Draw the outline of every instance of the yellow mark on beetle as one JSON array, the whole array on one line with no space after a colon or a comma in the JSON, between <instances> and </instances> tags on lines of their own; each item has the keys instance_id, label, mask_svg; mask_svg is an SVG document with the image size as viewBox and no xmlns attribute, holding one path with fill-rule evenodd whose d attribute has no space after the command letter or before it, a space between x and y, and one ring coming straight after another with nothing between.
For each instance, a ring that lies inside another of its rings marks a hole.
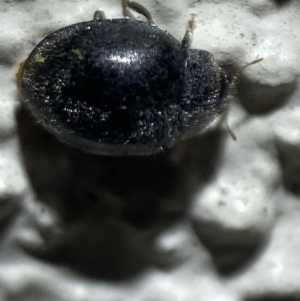
<instances>
[{"instance_id":1,"label":"yellow mark on beetle","mask_svg":"<svg viewBox=\"0 0 300 301\"><path fill-rule=\"evenodd\" d=\"M36 57L36 62L40 63L44 63L46 61L47 57L45 57L40 54L39 53Z\"/></svg>"},{"instance_id":2,"label":"yellow mark on beetle","mask_svg":"<svg viewBox=\"0 0 300 301\"><path fill-rule=\"evenodd\" d=\"M72 49L72 52L77 55L80 60L83 60L84 58L84 56L80 49L76 48L78 49Z\"/></svg>"}]
</instances>

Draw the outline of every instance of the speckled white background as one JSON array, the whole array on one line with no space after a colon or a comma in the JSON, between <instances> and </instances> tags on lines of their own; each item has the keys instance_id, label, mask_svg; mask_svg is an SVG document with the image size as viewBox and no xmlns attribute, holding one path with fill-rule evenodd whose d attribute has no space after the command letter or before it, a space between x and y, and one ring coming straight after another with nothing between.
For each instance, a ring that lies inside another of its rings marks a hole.
<instances>
[{"instance_id":1,"label":"speckled white background","mask_svg":"<svg viewBox=\"0 0 300 301\"><path fill-rule=\"evenodd\" d=\"M221 64L237 70L256 58L263 57L263 62L246 69L240 80L238 95L232 105L228 121L238 138L235 142L225 131L212 126L199 138L179 145L171 152L152 158L103 158L80 153L64 146L43 130L21 108L14 77L18 65L41 39L53 31L70 24L91 19L95 9L103 10L109 18L122 17L120 0L38 0L34 1L0 0L0 300L27 301L95 300L128 301L243 301L300 300L300 93L299 84L300 62L300 2L296 0L254 0L250 1L202 0L139 0L151 12L158 26L163 27L180 40L190 13L198 15L193 47L211 51Z\"/></svg>"}]
</instances>

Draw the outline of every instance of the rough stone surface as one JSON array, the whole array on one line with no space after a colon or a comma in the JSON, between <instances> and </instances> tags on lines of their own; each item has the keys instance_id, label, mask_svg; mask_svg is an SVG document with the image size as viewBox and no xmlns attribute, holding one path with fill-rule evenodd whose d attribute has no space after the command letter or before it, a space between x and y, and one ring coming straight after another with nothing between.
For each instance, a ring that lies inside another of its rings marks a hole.
<instances>
[{"instance_id":1,"label":"rough stone surface","mask_svg":"<svg viewBox=\"0 0 300 301\"><path fill-rule=\"evenodd\" d=\"M296 0L268 0L242 1L206 0L200 1L184 0L139 0L151 12L157 24L181 40L190 13L197 14L197 27L194 34L193 47L210 51L222 65L237 71L253 59L264 57L262 62L246 69L240 78L237 95L229 113L228 122L238 139L234 142L225 130L214 124L198 138L182 143L166 154L145 158L111 158L88 155L64 146L44 130L21 108L14 77L19 62L23 60L44 36L63 26L90 19L96 9L103 10L109 18L122 17L120 0L27 1L7 0L0 4L0 232L0 301L81 301L86 300L159 301L176 300L187 301L202 300L225 301L271 301L300 300L300 127L299 84L300 62L300 3Z\"/></svg>"}]
</instances>

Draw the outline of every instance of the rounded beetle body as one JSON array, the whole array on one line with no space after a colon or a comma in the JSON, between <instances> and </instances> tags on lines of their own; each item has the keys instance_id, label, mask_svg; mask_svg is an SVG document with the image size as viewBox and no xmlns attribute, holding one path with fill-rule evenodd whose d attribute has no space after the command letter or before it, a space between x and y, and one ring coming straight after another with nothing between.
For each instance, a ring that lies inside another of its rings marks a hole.
<instances>
[{"instance_id":1,"label":"rounded beetle body","mask_svg":"<svg viewBox=\"0 0 300 301\"><path fill-rule=\"evenodd\" d=\"M42 120L48 130L65 143L91 153L106 155L148 155L172 147L175 141L183 137L194 135L227 107L228 102L230 81L227 74L215 62L211 54L205 51L186 49L175 38L155 25L140 21L128 19L106 19L79 23L61 29L51 34L38 44L26 61L21 72L21 91L25 105L38 120Z\"/></svg>"}]
</instances>

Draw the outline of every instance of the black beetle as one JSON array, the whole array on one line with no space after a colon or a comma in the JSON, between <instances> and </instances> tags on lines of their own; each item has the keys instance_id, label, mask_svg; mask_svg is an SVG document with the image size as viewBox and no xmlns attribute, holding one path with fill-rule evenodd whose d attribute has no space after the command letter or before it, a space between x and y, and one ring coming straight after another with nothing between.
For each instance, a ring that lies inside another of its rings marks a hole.
<instances>
[{"instance_id":1,"label":"black beetle","mask_svg":"<svg viewBox=\"0 0 300 301\"><path fill-rule=\"evenodd\" d=\"M21 66L18 73L19 88L25 105L33 115L63 142L87 152L104 155L149 155L172 147L175 141L184 138L194 136L227 108L230 98L230 90L233 85L233 77L219 66L208 51L190 49L195 15L191 17L182 44L168 33L155 25L149 12L142 6L130 0L123 0L124 11L128 14L131 9L145 16L149 22L139 21L131 18L119 19L106 19L102 12L97 11L92 21L74 24L56 31L40 42Z\"/></svg>"}]
</instances>

